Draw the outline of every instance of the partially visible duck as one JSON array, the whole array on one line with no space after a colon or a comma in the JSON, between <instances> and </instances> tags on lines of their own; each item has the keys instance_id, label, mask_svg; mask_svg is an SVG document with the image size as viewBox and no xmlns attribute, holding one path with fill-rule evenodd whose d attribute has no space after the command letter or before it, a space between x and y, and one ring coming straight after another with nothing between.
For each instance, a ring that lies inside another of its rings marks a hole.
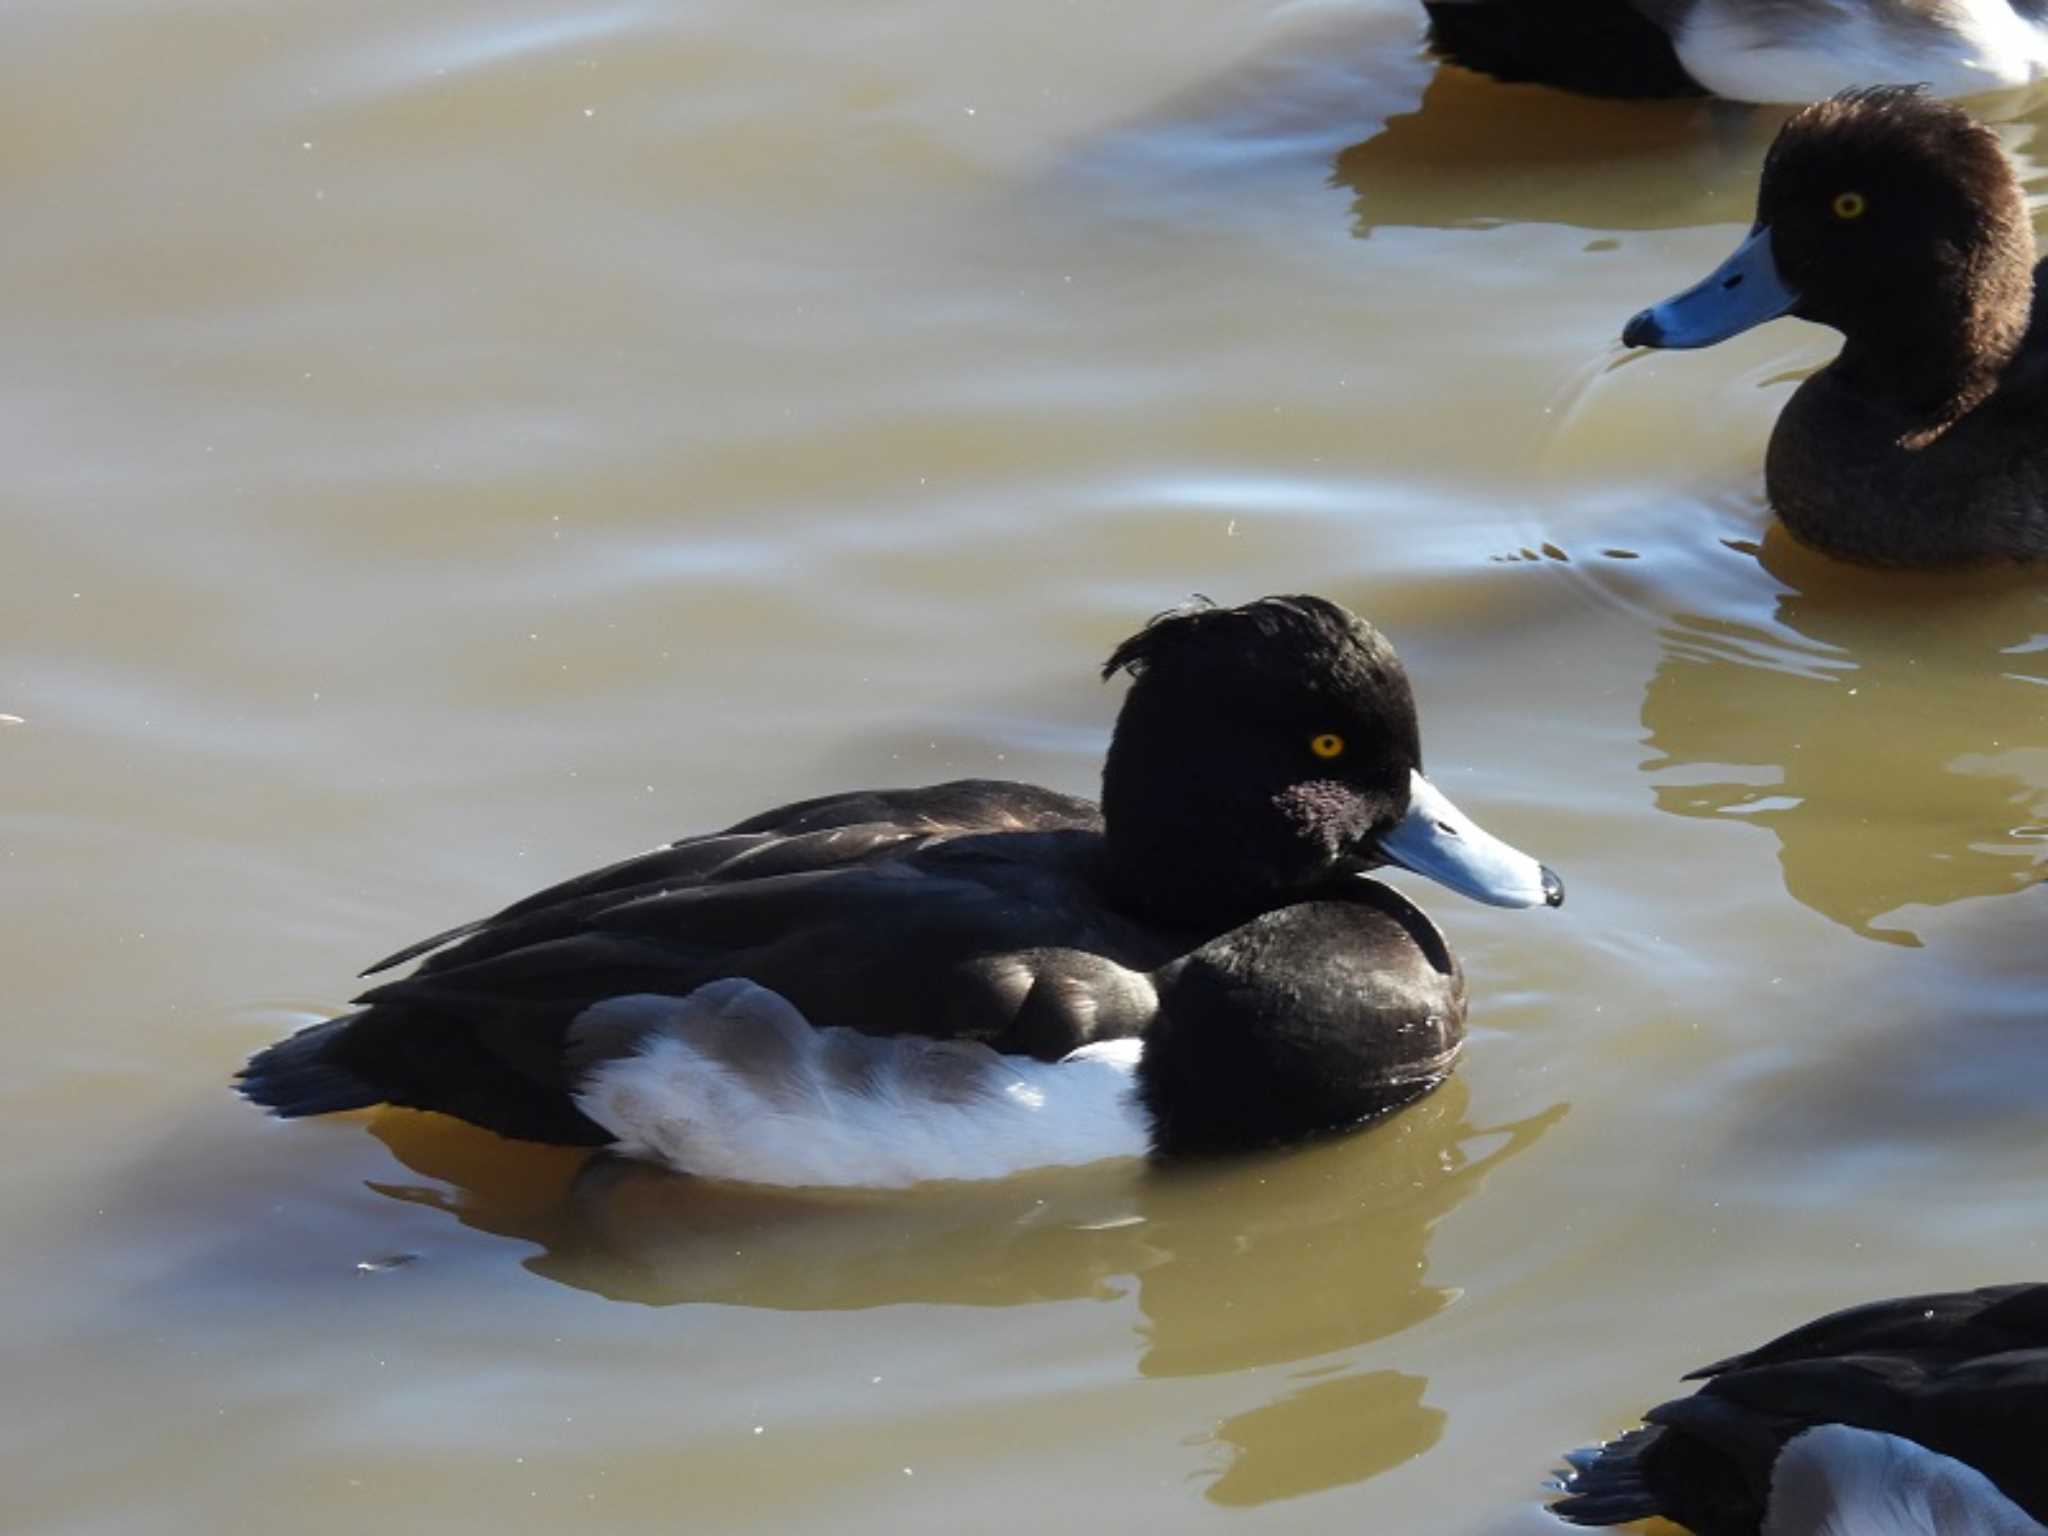
<instances>
[{"instance_id":1,"label":"partially visible duck","mask_svg":"<svg viewBox=\"0 0 2048 1536\"><path fill-rule=\"evenodd\" d=\"M1875 565L1935 566L2048 558L2048 337L2041 323L2034 235L2022 190L1994 135L1961 111L1902 86L1854 90L1809 107L1786 122L1765 159L1755 225L1728 260L1696 286L1633 316L1622 333L1625 345L1700 348L1786 314L1834 327L1846 337L1840 356L1797 388L1775 425L1766 458L1766 488L1774 510L1796 539L1834 556Z\"/></svg>"},{"instance_id":2,"label":"partially visible duck","mask_svg":"<svg viewBox=\"0 0 2048 1536\"><path fill-rule=\"evenodd\" d=\"M1922 80L1941 96L1959 96L2024 86L2048 76L2048 3L2039 0L1635 0L1425 0L1431 48L1446 59L1505 81L1530 81L1603 97L1662 97L1708 95L1749 102L1801 103L1872 81Z\"/></svg>"},{"instance_id":3,"label":"partially visible duck","mask_svg":"<svg viewBox=\"0 0 2048 1536\"><path fill-rule=\"evenodd\" d=\"M1659 1516L1707 1536L2048 1536L2048 1462L2041 1454L2042 1427L2048 1424L2048 1284L2032 1283L1880 1301L1832 1314L1757 1348L1690 1374L1707 1381L1693 1396L1666 1403L1645 1413L1646 1425L1597 1450L1576 1453L1554 1512L1574 1524L1605 1527Z\"/></svg>"},{"instance_id":4,"label":"partially visible duck","mask_svg":"<svg viewBox=\"0 0 2048 1536\"><path fill-rule=\"evenodd\" d=\"M1385 637L1335 603L1306 595L1163 614L1114 650L1103 673L1132 675L1104 765L1102 806L1031 785L981 780L810 799L614 864L399 952L371 972L426 956L412 975L373 988L355 1011L258 1052L240 1076L242 1093L288 1118L387 1103L444 1112L516 1138L614 1147L691 1173L770 1184L896 1186L1113 1157L1251 1148L1351 1125L1418 1097L1450 1073L1463 1041L1463 974L1430 920L1367 870L1394 863L1501 906L1557 905L1563 888L1549 870L1484 833L1424 778L1411 683Z\"/></svg>"}]
</instances>

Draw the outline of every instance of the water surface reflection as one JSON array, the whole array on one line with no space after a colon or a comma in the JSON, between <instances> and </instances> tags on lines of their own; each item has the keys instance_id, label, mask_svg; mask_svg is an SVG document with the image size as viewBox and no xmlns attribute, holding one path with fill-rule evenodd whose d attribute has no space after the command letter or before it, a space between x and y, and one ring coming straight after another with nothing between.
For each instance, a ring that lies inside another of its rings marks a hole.
<instances>
[{"instance_id":1,"label":"water surface reflection","mask_svg":"<svg viewBox=\"0 0 2048 1536\"><path fill-rule=\"evenodd\" d=\"M1617 230L1678 228L1717 218L1702 198L1725 202L1725 222L1747 221L1757 164L1784 113L1706 101L1621 102L1571 96L1537 87L1506 87L1453 67L1436 73L1414 111L1390 116L1381 132L1340 152L1332 167L1331 184L1353 190L1353 232L1362 238L1385 226L1486 227L1519 222L1572 223ZM1586 196L1588 166L1603 166L1598 198Z\"/></svg>"},{"instance_id":2,"label":"water surface reflection","mask_svg":"<svg viewBox=\"0 0 2048 1536\"><path fill-rule=\"evenodd\" d=\"M1353 190L1353 233L1363 239L1382 226L1486 228L1512 224L1570 224L1618 231L1679 229L1709 223L1747 224L1752 217L1757 180L1764 153L1792 108L1712 100L1628 101L1583 97L1538 86L1505 85L1448 65L1437 70L1413 110L1389 114L1381 130L1336 155L1330 184ZM1993 124L2031 190L2043 174L2032 153L2038 125L2019 116L2031 99L2021 94L1976 105L1980 117Z\"/></svg>"},{"instance_id":3,"label":"water surface reflection","mask_svg":"<svg viewBox=\"0 0 2048 1536\"><path fill-rule=\"evenodd\" d=\"M1442 1435L1448 1414L1424 1402L1427 1378L1393 1370L1380 1370L1320 1379L1265 1405L1234 1416L1219 1426L1212 1442L1229 1453L1229 1462L1205 1490L1209 1499L1223 1506L1247 1506L1367 1481L1430 1450Z\"/></svg>"},{"instance_id":4,"label":"water surface reflection","mask_svg":"<svg viewBox=\"0 0 2048 1536\"><path fill-rule=\"evenodd\" d=\"M1567 1112L1563 1103L1505 1125L1474 1125L1464 1085L1455 1079L1428 1100L1359 1135L1269 1156L1156 1171L1075 1170L981 1186L935 1187L910 1194L778 1193L696 1181L623 1159L508 1144L440 1117L386 1112L371 1130L423 1183L372 1183L380 1194L444 1211L471 1227L540 1245L526 1267L561 1284L648 1306L700 1303L823 1312L913 1304L1002 1307L1136 1295L1139 1375L1150 1378L1213 1376L1313 1361L1277 1398L1228 1418L1195 1442L1223 1455L1208 1494L1222 1504L1256 1503L1365 1479L1422 1453L1441 1435L1444 1412L1423 1402L1424 1379L1395 1371L1350 1372L1342 1353L1406 1330L1447 1308L1458 1292L1427 1278L1430 1232L1502 1163L1528 1149ZM1344 1435L1357 1450L1342 1456L1303 1456L1303 1435Z\"/></svg>"},{"instance_id":5,"label":"water surface reflection","mask_svg":"<svg viewBox=\"0 0 2048 1536\"><path fill-rule=\"evenodd\" d=\"M1786 889L1796 900L1864 937L1908 946L1920 936L1892 915L1909 904L1932 907L2034 885L2048 856L2048 604L2035 582L2003 572L1942 575L1864 571L1812 556L1774 528L1757 557L1781 586L1765 614L1676 613L1661 631L1663 656L1648 687L1642 709L1658 808L1684 817L1739 817L1776 835Z\"/></svg>"}]
</instances>

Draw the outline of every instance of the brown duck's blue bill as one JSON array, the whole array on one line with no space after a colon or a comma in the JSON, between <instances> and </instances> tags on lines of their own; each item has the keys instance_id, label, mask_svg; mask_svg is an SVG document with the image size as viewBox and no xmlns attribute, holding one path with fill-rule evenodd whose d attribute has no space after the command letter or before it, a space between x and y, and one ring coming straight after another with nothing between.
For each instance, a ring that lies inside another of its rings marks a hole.
<instances>
[{"instance_id":1,"label":"brown duck's blue bill","mask_svg":"<svg viewBox=\"0 0 2048 1536\"><path fill-rule=\"evenodd\" d=\"M1379 839L1379 850L1385 861L1432 879L1468 897L1492 905L1518 908L1561 905L1564 894L1562 883L1547 867L1480 828L1418 772L1412 774L1409 808L1403 819Z\"/></svg>"},{"instance_id":2,"label":"brown duck's blue bill","mask_svg":"<svg viewBox=\"0 0 2048 1536\"><path fill-rule=\"evenodd\" d=\"M1633 316L1624 329L1622 339L1626 346L1696 348L1714 344L1790 311L1800 298L1785 282L1776 267L1769 226L1759 224L1723 263L1698 284Z\"/></svg>"}]
</instances>

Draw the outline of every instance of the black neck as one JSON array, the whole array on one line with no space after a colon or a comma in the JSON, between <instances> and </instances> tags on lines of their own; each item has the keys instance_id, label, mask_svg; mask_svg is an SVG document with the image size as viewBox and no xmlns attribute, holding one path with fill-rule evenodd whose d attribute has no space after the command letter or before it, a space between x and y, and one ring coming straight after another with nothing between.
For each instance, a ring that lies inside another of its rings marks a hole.
<instances>
[{"instance_id":1,"label":"black neck","mask_svg":"<svg viewBox=\"0 0 2048 1536\"><path fill-rule=\"evenodd\" d=\"M1850 338L1835 364L1836 375L1863 397L1878 401L1908 425L1904 440L1909 447L1924 446L1977 408L1996 390L2000 377L2018 349L2018 336L1983 351L1954 332L1942 337Z\"/></svg>"},{"instance_id":2,"label":"black neck","mask_svg":"<svg viewBox=\"0 0 2048 1536\"><path fill-rule=\"evenodd\" d=\"M1922 446L1973 411L1993 393L2025 341L2032 314L2032 246L1987 254L1954 280L1927 283L1913 303L1886 304L1869 320L1844 322L1845 346L1835 365L1836 374L1864 397L1879 401L1909 425L1907 446Z\"/></svg>"},{"instance_id":3,"label":"black neck","mask_svg":"<svg viewBox=\"0 0 2048 1536\"><path fill-rule=\"evenodd\" d=\"M1195 740L1190 742L1176 713L1139 690L1127 702L1104 763L1101 804L1104 825L1105 881L1116 904L1136 916L1218 931L1314 888L1327 876L1334 852L1295 835L1281 808Z\"/></svg>"}]
</instances>

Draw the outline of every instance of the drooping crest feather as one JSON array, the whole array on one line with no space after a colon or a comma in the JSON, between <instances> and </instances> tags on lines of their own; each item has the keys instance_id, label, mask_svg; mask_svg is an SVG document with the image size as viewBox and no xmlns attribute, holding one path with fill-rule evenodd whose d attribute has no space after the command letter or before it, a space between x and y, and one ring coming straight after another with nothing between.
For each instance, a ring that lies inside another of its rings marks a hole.
<instances>
[{"instance_id":1,"label":"drooping crest feather","mask_svg":"<svg viewBox=\"0 0 2048 1536\"><path fill-rule=\"evenodd\" d=\"M1398 666L1390 645L1374 628L1332 602L1310 595L1269 596L1237 607L1223 608L1198 593L1187 603L1154 616L1145 627L1119 644L1101 669L1105 680L1124 670L1136 680L1180 658L1212 654L1211 647L1229 646L1239 661L1257 667L1266 656L1285 657L1291 671L1302 672L1302 657L1340 659L1351 653L1379 667Z\"/></svg>"}]
</instances>

